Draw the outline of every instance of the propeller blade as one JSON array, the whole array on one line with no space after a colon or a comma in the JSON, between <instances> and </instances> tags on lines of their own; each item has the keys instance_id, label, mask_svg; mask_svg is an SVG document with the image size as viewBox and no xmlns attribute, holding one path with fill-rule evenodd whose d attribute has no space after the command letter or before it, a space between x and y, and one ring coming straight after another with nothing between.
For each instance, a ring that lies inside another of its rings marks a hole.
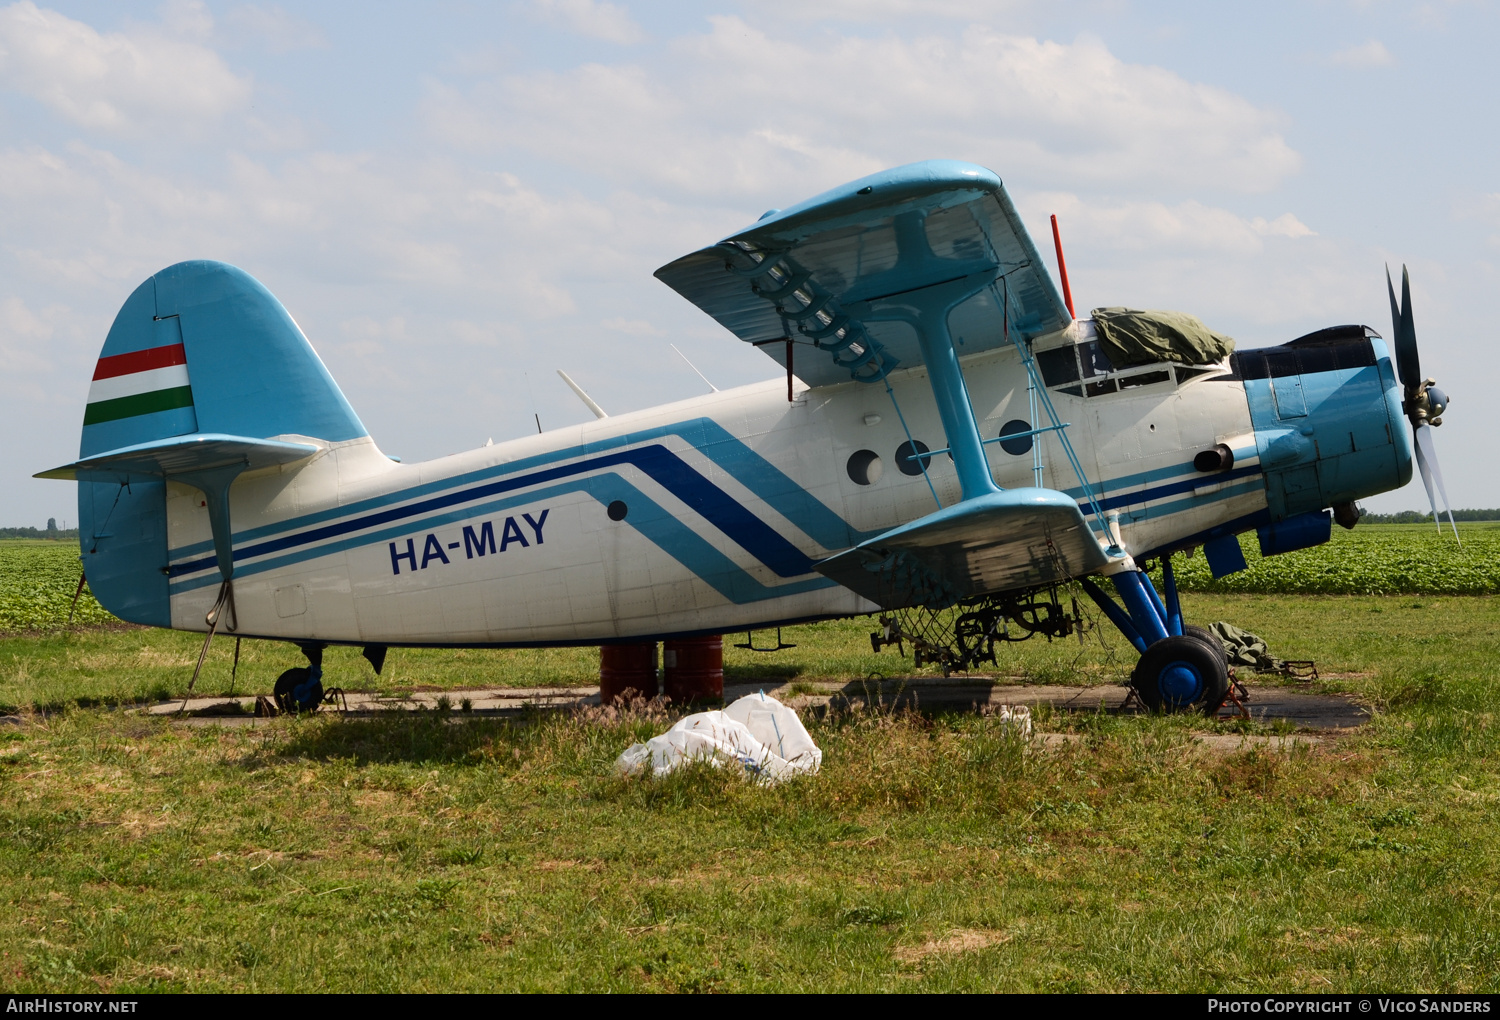
<instances>
[{"instance_id":1,"label":"propeller blade","mask_svg":"<svg viewBox=\"0 0 1500 1020\"><path fill-rule=\"evenodd\" d=\"M1415 436L1418 466L1432 506L1435 522L1440 532L1441 526L1436 500L1433 493L1434 480L1441 497L1456 539L1461 547L1461 539L1458 534L1433 443L1431 426L1423 425L1415 430Z\"/></svg>"},{"instance_id":2,"label":"propeller blade","mask_svg":"<svg viewBox=\"0 0 1500 1020\"><path fill-rule=\"evenodd\" d=\"M1420 368L1410 296L1409 275L1403 264L1403 287L1401 301L1398 305L1388 266L1386 268L1393 329L1392 341L1400 380L1409 391L1420 387L1423 381Z\"/></svg>"},{"instance_id":3,"label":"propeller blade","mask_svg":"<svg viewBox=\"0 0 1500 1020\"><path fill-rule=\"evenodd\" d=\"M1435 525L1441 535L1441 528L1431 474L1428 463L1423 451L1425 446L1421 441L1421 428L1415 430L1414 443L1417 467L1432 509Z\"/></svg>"}]
</instances>

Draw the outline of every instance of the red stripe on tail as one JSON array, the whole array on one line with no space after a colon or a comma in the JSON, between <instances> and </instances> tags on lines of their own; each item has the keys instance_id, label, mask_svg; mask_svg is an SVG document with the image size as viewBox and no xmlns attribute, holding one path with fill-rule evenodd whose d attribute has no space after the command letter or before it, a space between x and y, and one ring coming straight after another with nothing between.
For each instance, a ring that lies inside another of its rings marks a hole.
<instances>
[{"instance_id":1,"label":"red stripe on tail","mask_svg":"<svg viewBox=\"0 0 1500 1020\"><path fill-rule=\"evenodd\" d=\"M177 365L187 364L183 343L99 358L93 380L99 380Z\"/></svg>"}]
</instances>

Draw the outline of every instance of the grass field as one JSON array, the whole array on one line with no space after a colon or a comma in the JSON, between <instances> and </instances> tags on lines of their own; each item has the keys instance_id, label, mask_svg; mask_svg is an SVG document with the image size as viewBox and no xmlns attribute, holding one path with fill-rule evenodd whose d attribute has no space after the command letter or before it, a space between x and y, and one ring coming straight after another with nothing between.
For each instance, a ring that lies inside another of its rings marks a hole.
<instances>
[{"instance_id":1,"label":"grass field","mask_svg":"<svg viewBox=\"0 0 1500 1020\"><path fill-rule=\"evenodd\" d=\"M8 990L405 990L482 989L673 990L1496 990L1500 983L1500 839L1492 822L1500 796L1494 685L1500 674L1500 600L1481 596L1293 596L1204 592L1184 596L1191 619L1226 619L1264 635L1277 655L1318 660L1325 689L1349 692L1378 709L1369 726L1310 749L1210 754L1191 741L1194 732L1226 725L1188 718L1047 715L1042 727L1082 738L1052 751L1022 747L991 719L973 715L846 714L810 722L826 762L822 774L767 789L703 768L653 782L617 778L609 765L625 745L665 727L668 716L600 711L466 722L437 712L370 721L283 718L261 728L191 728L122 711L131 700L181 690L199 643L192 636L103 628L0 637L0 698L22 721L0 730L0 973ZM381 687L587 682L597 653L579 652L393 652ZM893 652L870 655L867 620L787 629L798 649L766 656L732 652L731 674L799 677L910 673ZM1002 668L1030 682L1114 682L1132 665L1121 640L1020 644ZM246 643L239 689L261 690L298 656L283 645ZM367 663L341 651L328 662L336 683L377 685ZM232 642L219 643L202 684L224 687Z\"/></svg>"}]
</instances>

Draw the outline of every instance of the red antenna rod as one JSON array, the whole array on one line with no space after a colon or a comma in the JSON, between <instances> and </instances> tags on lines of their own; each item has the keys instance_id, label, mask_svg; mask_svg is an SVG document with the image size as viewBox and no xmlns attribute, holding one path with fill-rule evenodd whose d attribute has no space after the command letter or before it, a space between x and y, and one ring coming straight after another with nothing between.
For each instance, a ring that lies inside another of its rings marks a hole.
<instances>
[{"instance_id":1,"label":"red antenna rod","mask_svg":"<svg viewBox=\"0 0 1500 1020\"><path fill-rule=\"evenodd\" d=\"M1060 238L1057 217L1054 213L1051 217L1051 223L1064 298L1070 315L1076 319L1067 270Z\"/></svg>"}]
</instances>

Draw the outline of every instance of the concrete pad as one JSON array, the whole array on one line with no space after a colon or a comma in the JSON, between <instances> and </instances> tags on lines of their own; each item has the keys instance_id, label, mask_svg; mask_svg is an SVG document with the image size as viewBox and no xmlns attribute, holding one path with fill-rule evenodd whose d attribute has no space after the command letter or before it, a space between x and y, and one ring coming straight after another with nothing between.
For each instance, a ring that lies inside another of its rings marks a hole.
<instances>
[{"instance_id":1,"label":"concrete pad","mask_svg":"<svg viewBox=\"0 0 1500 1020\"><path fill-rule=\"evenodd\" d=\"M1129 692L1127 688L1114 684L1092 686L1015 684L987 678L894 678L838 684L811 684L819 690L783 698L778 685L726 685L725 701L761 690L797 706L825 706L837 702L930 710L977 710L1004 705L1036 707L1045 704L1059 710L1078 712L1145 712L1137 702L1125 707ZM1367 710L1346 696L1320 694L1279 686L1250 684L1247 708L1253 721L1285 720L1302 729L1339 729L1360 726L1370 718Z\"/></svg>"},{"instance_id":2,"label":"concrete pad","mask_svg":"<svg viewBox=\"0 0 1500 1020\"><path fill-rule=\"evenodd\" d=\"M1194 738L1199 744L1210 750L1222 753L1236 753L1257 748L1275 751L1288 752L1301 748L1310 748L1323 745L1329 738L1324 736L1305 734L1283 735L1209 734L1196 734Z\"/></svg>"},{"instance_id":3,"label":"concrete pad","mask_svg":"<svg viewBox=\"0 0 1500 1020\"><path fill-rule=\"evenodd\" d=\"M1192 736L1193 741L1204 749L1215 753L1224 754L1238 753L1256 748L1282 752L1288 752L1301 748L1310 748L1325 745L1330 738L1322 735L1296 734L1281 736L1267 735L1198 733ZM1037 733L1033 739L1047 749L1057 749L1081 743L1085 738L1082 734L1066 733Z\"/></svg>"},{"instance_id":4,"label":"concrete pad","mask_svg":"<svg viewBox=\"0 0 1500 1020\"><path fill-rule=\"evenodd\" d=\"M482 715L519 714L529 710L564 708L598 703L598 687L571 688L513 688L420 692L397 696L351 692L344 696L350 715L367 715L395 711L437 711L445 702L447 708L456 713L468 712ZM147 715L167 717L178 716L215 719L222 722L253 719L256 697L197 698L159 703L141 710ZM323 711L342 711L325 704ZM465 700L470 704L466 711L463 707Z\"/></svg>"},{"instance_id":5,"label":"concrete pad","mask_svg":"<svg viewBox=\"0 0 1500 1020\"><path fill-rule=\"evenodd\" d=\"M901 708L956 711L992 709L1003 705L1037 707L1044 705L1069 712L1142 712L1138 704L1125 705L1129 691L1120 685L1026 685L988 677L938 678L918 677L846 682L797 683L798 694L791 694L787 683L726 684L725 702L762 690L801 710L822 711L835 704L848 707L873 704ZM513 716L532 711L566 709L599 704L598 687L581 686L565 688L496 688L444 691L420 691L396 697L365 693L347 693L348 716L369 717L390 712L438 711L444 702L455 718ZM1369 719L1368 711L1348 697L1313 693L1282 686L1249 685L1248 711L1254 721L1286 720L1299 729L1328 731L1357 727ZM161 703L141 710L148 715L212 721L228 725L252 725L255 697L187 699ZM1215 739L1247 739L1214 734Z\"/></svg>"}]
</instances>

